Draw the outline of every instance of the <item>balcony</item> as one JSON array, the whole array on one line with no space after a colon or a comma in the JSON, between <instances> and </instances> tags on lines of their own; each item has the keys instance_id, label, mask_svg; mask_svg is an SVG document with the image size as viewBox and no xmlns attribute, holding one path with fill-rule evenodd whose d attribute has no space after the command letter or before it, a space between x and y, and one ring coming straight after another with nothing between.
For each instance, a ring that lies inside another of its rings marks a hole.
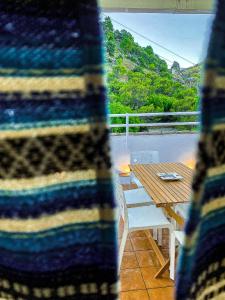
<instances>
[{"instance_id":1,"label":"balcony","mask_svg":"<svg viewBox=\"0 0 225 300\"><path fill-rule=\"evenodd\" d=\"M138 114L122 114L110 115L111 121L111 129L119 128L123 128L123 133L111 133L111 144L114 163L114 168L120 173L129 173L130 156L131 152L145 151L154 150L159 152L160 163L180 162L193 169L195 162L195 155L198 138L199 112L178 112L174 113L160 113ZM156 254L157 250L146 235L145 230L139 230L128 234L120 271L121 279L121 300L128 300L137 299L148 300L174 300L174 282L171 278L168 270L158 278L155 278L155 274L160 270L160 260ZM162 244L158 247L166 261L169 257L169 249L170 237L168 229L162 229ZM121 177L124 191L138 188L135 184L130 182L130 176ZM119 236L119 245L121 242L122 235L124 231L124 222L120 217ZM132 122L132 117L137 117L141 118L141 122L137 123ZM120 118L121 123L113 124L113 118ZM131 132L130 128L138 128L137 132ZM167 117L167 121L162 122L159 118ZM176 121L168 121L168 117L171 119L176 117ZM187 120L178 120L185 117ZM178 224L179 230L183 229ZM157 117L159 121L153 121ZM177 248L176 254L177 256L179 248Z\"/></svg>"},{"instance_id":2,"label":"balcony","mask_svg":"<svg viewBox=\"0 0 225 300\"><path fill-rule=\"evenodd\" d=\"M192 168L194 166L196 147L198 139L199 112L174 112L170 113L153 113L131 114L110 114L111 124L111 129L118 128L123 128L125 133L111 133L111 140L112 154L115 168L122 173L130 161L130 153L136 151L155 150L159 152L160 162L181 162ZM190 121L157 122L153 121L144 122L145 118L152 119L157 117L175 117L177 118L182 117L191 118L192 120ZM132 117L138 117L142 118L143 122L139 123L131 123ZM119 124L113 123L114 118L119 118L123 121ZM130 128L139 128L140 132L130 132ZM146 131L140 131L143 127ZM193 117L195 118L194 122Z\"/></svg>"}]
</instances>

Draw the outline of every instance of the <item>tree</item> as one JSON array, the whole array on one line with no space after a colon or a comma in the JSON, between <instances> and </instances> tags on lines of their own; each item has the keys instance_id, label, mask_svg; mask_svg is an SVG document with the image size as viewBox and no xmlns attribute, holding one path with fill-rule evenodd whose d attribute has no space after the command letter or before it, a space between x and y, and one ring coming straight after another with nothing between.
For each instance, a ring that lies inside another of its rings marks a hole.
<instances>
[{"instance_id":1,"label":"tree","mask_svg":"<svg viewBox=\"0 0 225 300\"><path fill-rule=\"evenodd\" d=\"M116 47L116 43L114 34L114 30L113 25L111 21L110 17L106 17L103 23L103 28L105 35L105 40L107 53L112 57L114 55Z\"/></svg>"}]
</instances>

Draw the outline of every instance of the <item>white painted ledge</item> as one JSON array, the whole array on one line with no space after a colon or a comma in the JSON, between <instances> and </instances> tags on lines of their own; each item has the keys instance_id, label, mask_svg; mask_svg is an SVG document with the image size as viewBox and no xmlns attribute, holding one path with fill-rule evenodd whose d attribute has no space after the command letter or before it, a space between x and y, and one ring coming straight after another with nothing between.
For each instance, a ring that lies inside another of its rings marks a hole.
<instances>
[{"instance_id":1,"label":"white painted ledge","mask_svg":"<svg viewBox=\"0 0 225 300\"><path fill-rule=\"evenodd\" d=\"M109 12L141 12L158 13L156 12L165 13L182 13L186 14L191 13L212 13L213 9L213 0L99 0L100 4L104 11Z\"/></svg>"}]
</instances>

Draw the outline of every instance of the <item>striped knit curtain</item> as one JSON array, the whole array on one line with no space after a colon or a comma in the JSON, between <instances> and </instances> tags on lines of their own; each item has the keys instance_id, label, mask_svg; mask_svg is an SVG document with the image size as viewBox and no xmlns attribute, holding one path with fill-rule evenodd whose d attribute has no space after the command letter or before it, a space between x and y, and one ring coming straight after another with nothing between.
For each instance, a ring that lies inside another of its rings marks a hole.
<instances>
[{"instance_id":1,"label":"striped knit curtain","mask_svg":"<svg viewBox=\"0 0 225 300\"><path fill-rule=\"evenodd\" d=\"M0 0L0 7L0 299L30 300L59 299L117 299L117 281L116 248L114 226L114 201L112 189L106 117L105 87L103 82L102 39L99 24L99 15L96 0Z\"/></svg>"},{"instance_id":2,"label":"striped knit curtain","mask_svg":"<svg viewBox=\"0 0 225 300\"><path fill-rule=\"evenodd\" d=\"M198 161L195 176L193 182L193 186L192 205L188 222L186 226L186 241L180 259L180 266L178 272L176 300L201 300L214 299L221 300L225 299L225 0L219 0L217 4L217 10L216 17L213 24L212 32L206 61L204 85L202 92L202 125L198 156Z\"/></svg>"}]
</instances>

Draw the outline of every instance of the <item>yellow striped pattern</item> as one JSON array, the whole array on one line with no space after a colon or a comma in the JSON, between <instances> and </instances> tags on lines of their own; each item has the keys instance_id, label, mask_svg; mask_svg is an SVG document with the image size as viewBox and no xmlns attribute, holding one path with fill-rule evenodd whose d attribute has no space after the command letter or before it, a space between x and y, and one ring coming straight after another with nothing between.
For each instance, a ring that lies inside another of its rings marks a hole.
<instances>
[{"instance_id":1,"label":"yellow striped pattern","mask_svg":"<svg viewBox=\"0 0 225 300\"><path fill-rule=\"evenodd\" d=\"M217 198L204 205L202 209L202 217L206 216L208 214L213 211L218 209L223 208L225 207L225 197L219 197L221 198Z\"/></svg>"},{"instance_id":2,"label":"yellow striped pattern","mask_svg":"<svg viewBox=\"0 0 225 300\"><path fill-rule=\"evenodd\" d=\"M85 133L89 131L91 127L98 125L96 124L91 124L93 125L87 124L83 124L81 125L67 125L57 126L47 127L23 129L19 130L20 131L14 130L6 130L0 131L0 140L2 139L6 139L23 138L40 136L59 135L81 133Z\"/></svg>"},{"instance_id":3,"label":"yellow striped pattern","mask_svg":"<svg viewBox=\"0 0 225 300\"><path fill-rule=\"evenodd\" d=\"M50 216L43 216L37 219L24 219L26 220L18 219L0 219L0 231L11 232L26 232L24 233L33 232L37 232L51 229L72 224L88 222L88 223L100 221L100 220L107 221L114 221L115 211L110 208L101 209L97 208L93 208L91 209L71 209L68 211L61 212Z\"/></svg>"},{"instance_id":4,"label":"yellow striped pattern","mask_svg":"<svg viewBox=\"0 0 225 300\"><path fill-rule=\"evenodd\" d=\"M50 77L45 76L39 77L14 77L10 79L6 77L0 76L0 92L20 92L25 93L35 91L43 92L46 91L50 92L61 91L68 91L75 90L86 91L86 86L90 83L97 87L103 85L103 79L101 75L91 74L90 75L73 77L60 76Z\"/></svg>"},{"instance_id":5,"label":"yellow striped pattern","mask_svg":"<svg viewBox=\"0 0 225 300\"><path fill-rule=\"evenodd\" d=\"M98 178L107 179L105 178L110 178L110 172L107 170L99 170L97 174L95 170L90 169L90 170L81 171L67 172L56 173L54 174L43 176L33 178L23 179L16 179L0 180L0 190L9 191L15 191L15 190L19 191L32 189L36 189L53 185L66 183L79 181L84 180L94 180Z\"/></svg>"},{"instance_id":6,"label":"yellow striped pattern","mask_svg":"<svg viewBox=\"0 0 225 300\"><path fill-rule=\"evenodd\" d=\"M197 296L196 300L205 300L207 295L213 292L216 293L216 291L225 286L225 280L220 280L220 281L216 283L216 282L209 286L210 287L205 287L203 292L198 296ZM210 299L217 300L224 300L225 298L225 292L221 293L219 293L219 294L212 298ZM216 281L216 278L215 279Z\"/></svg>"},{"instance_id":7,"label":"yellow striped pattern","mask_svg":"<svg viewBox=\"0 0 225 300\"><path fill-rule=\"evenodd\" d=\"M213 126L213 131L225 130L225 124L217 124Z\"/></svg>"},{"instance_id":8,"label":"yellow striped pattern","mask_svg":"<svg viewBox=\"0 0 225 300\"><path fill-rule=\"evenodd\" d=\"M225 174L225 165L221 165L216 167L210 168L208 169L207 173L208 177L218 176L223 174L224 172Z\"/></svg>"},{"instance_id":9,"label":"yellow striped pattern","mask_svg":"<svg viewBox=\"0 0 225 300\"><path fill-rule=\"evenodd\" d=\"M110 228L111 226L110 224L106 224L96 223L95 224L91 223L89 224L85 224L85 229L95 228L104 229ZM71 224L71 226L68 226L62 229L64 233L71 231L72 230L76 231L84 228L84 226L81 222L81 224L77 223L79 224ZM42 238L52 236L53 236L56 234L52 231L43 231L35 234L35 237L38 238ZM14 233L12 236L13 239L25 239L30 238L30 234L28 233ZM119 209L115 209L115 213L117 216L117 210Z\"/></svg>"},{"instance_id":10,"label":"yellow striped pattern","mask_svg":"<svg viewBox=\"0 0 225 300\"><path fill-rule=\"evenodd\" d=\"M71 296L76 295L78 291L84 295L99 293L106 296L108 289L111 293L116 295L118 292L117 283L111 284L106 282L102 282L100 286L95 282L85 282L87 283L82 283L77 286L71 285L61 286L57 287L57 294L61 299L67 296ZM36 297L40 299L47 299L51 297L55 290L51 288L43 288L35 287L31 289L27 286L23 284L16 282L9 282L8 280L0 278L0 284L3 288L8 289L12 288L16 291L26 296L30 295L34 295ZM18 300L26 300L23 298L16 298L10 297L11 300L17 299ZM6 297L11 296L4 292L0 293ZM0 300L4 299L8 298L0 298Z\"/></svg>"}]
</instances>

